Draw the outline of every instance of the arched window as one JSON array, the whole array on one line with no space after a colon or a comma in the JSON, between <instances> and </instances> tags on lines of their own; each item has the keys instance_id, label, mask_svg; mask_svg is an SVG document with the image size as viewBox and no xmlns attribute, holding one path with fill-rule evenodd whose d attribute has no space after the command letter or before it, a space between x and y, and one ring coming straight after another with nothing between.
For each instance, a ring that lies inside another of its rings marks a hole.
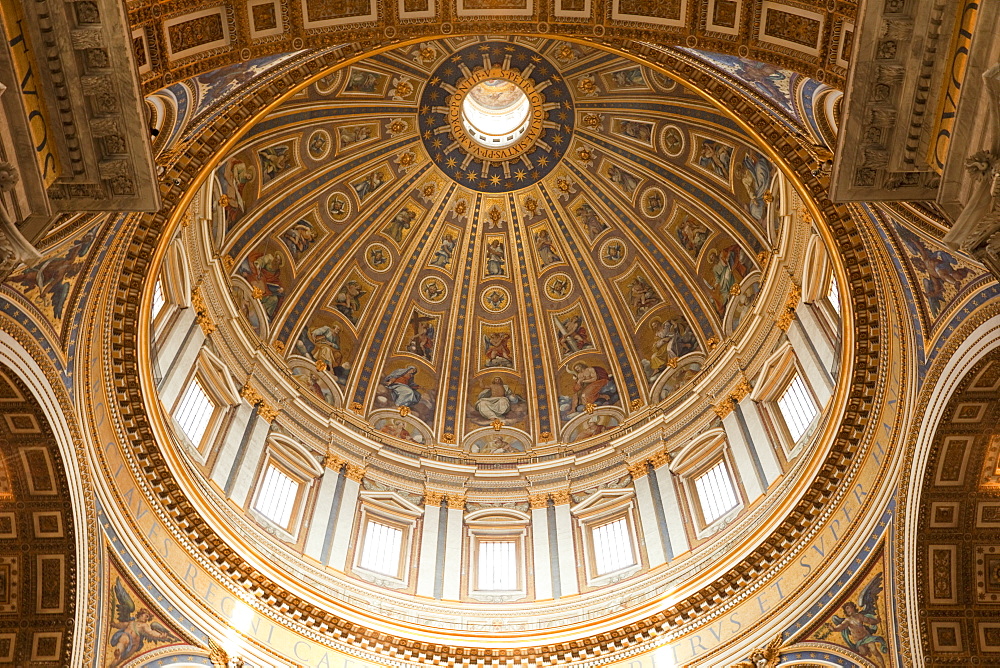
<instances>
[{"instance_id":1,"label":"arched window","mask_svg":"<svg viewBox=\"0 0 1000 668\"><path fill-rule=\"evenodd\" d=\"M767 361L751 396L757 403L768 437L777 449L778 445L787 460L794 457L800 443L804 443L822 410L800 366L794 350L787 342Z\"/></svg>"},{"instance_id":2,"label":"arched window","mask_svg":"<svg viewBox=\"0 0 1000 668\"><path fill-rule=\"evenodd\" d=\"M642 567L642 557L638 548L639 544L638 526L635 518L636 500L633 489L600 489L570 509L577 522L577 539L584 548L586 577L588 586L601 586L633 574Z\"/></svg>"},{"instance_id":3,"label":"arched window","mask_svg":"<svg viewBox=\"0 0 1000 668\"><path fill-rule=\"evenodd\" d=\"M707 431L695 438L677 454L669 469L680 478L682 491L694 522L695 535L699 538L707 537L739 512L745 505L744 497L725 432L721 427Z\"/></svg>"},{"instance_id":4,"label":"arched window","mask_svg":"<svg viewBox=\"0 0 1000 668\"><path fill-rule=\"evenodd\" d=\"M216 440L231 408L239 404L241 399L230 374L222 361L204 347L199 353L186 384L171 412L173 418L183 436L181 440L190 443L197 458L203 464Z\"/></svg>"},{"instance_id":5,"label":"arched window","mask_svg":"<svg viewBox=\"0 0 1000 668\"><path fill-rule=\"evenodd\" d=\"M474 598L494 599L500 595L506 600L514 600L526 596L528 592L526 577L527 568L526 543L530 515L517 509L499 508L485 508L467 514L465 520L468 533L469 576L467 584L469 595Z\"/></svg>"}]
</instances>

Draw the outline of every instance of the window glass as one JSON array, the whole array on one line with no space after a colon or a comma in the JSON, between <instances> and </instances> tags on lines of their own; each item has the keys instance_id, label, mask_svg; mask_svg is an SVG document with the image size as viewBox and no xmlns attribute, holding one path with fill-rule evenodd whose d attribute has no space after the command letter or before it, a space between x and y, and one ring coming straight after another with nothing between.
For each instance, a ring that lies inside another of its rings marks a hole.
<instances>
[{"instance_id":1,"label":"window glass","mask_svg":"<svg viewBox=\"0 0 1000 668\"><path fill-rule=\"evenodd\" d=\"M777 403L793 441L796 442L800 439L819 411L815 401L805 385L800 375L796 374Z\"/></svg>"},{"instance_id":2,"label":"window glass","mask_svg":"<svg viewBox=\"0 0 1000 668\"><path fill-rule=\"evenodd\" d=\"M275 523L284 528L288 527L300 484L271 463L265 473L254 506L256 510Z\"/></svg>"},{"instance_id":3,"label":"window glass","mask_svg":"<svg viewBox=\"0 0 1000 668\"><path fill-rule=\"evenodd\" d=\"M478 578L478 590L511 591L517 589L517 575L516 544L512 541L479 541Z\"/></svg>"},{"instance_id":4,"label":"window glass","mask_svg":"<svg viewBox=\"0 0 1000 668\"><path fill-rule=\"evenodd\" d=\"M595 572L599 576L614 572L635 564L630 535L625 518L620 519L594 527L592 531L592 537L595 560Z\"/></svg>"},{"instance_id":5,"label":"window glass","mask_svg":"<svg viewBox=\"0 0 1000 668\"><path fill-rule=\"evenodd\" d=\"M714 466L696 479L695 483L705 523L710 524L724 515L738 505L737 497L724 460L720 460Z\"/></svg>"},{"instance_id":6,"label":"window glass","mask_svg":"<svg viewBox=\"0 0 1000 668\"><path fill-rule=\"evenodd\" d=\"M180 402L174 410L173 416L189 440L196 445L200 445L216 407L216 406L202 386L201 382L196 376L188 385Z\"/></svg>"},{"instance_id":7,"label":"window glass","mask_svg":"<svg viewBox=\"0 0 1000 668\"><path fill-rule=\"evenodd\" d=\"M394 577L399 577L399 567L402 542L402 530L374 521L369 521L366 526L366 531L360 565L364 569Z\"/></svg>"},{"instance_id":8,"label":"window glass","mask_svg":"<svg viewBox=\"0 0 1000 668\"><path fill-rule=\"evenodd\" d=\"M152 305L152 317L155 319L166 303L162 285L162 281L158 279L154 285L154 289Z\"/></svg>"}]
</instances>

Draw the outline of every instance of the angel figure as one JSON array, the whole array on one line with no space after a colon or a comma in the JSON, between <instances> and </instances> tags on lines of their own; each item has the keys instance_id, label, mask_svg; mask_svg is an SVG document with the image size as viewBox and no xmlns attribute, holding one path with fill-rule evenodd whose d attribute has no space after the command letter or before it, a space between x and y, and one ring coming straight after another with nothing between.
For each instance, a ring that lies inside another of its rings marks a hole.
<instances>
[{"instance_id":1,"label":"angel figure","mask_svg":"<svg viewBox=\"0 0 1000 668\"><path fill-rule=\"evenodd\" d=\"M827 623L824 635L816 635L822 639L834 632L840 632L844 642L851 650L880 666L885 666L884 655L888 650L887 642L883 636L875 634L882 621L878 613L878 596L883 590L883 574L879 573L862 590L859 597L860 605L853 601L845 602L842 608L844 617L834 615L831 623Z\"/></svg>"},{"instance_id":2,"label":"angel figure","mask_svg":"<svg viewBox=\"0 0 1000 668\"><path fill-rule=\"evenodd\" d=\"M134 601L122 584L120 578L116 580L114 589L116 600L116 620L110 623L115 630L110 641L114 659L108 668L116 668L126 663L134 657L140 654L146 641L158 643L165 642L178 642L179 638L175 637L164 626L153 620L153 614L146 608L140 608L137 612Z\"/></svg>"},{"instance_id":3,"label":"angel figure","mask_svg":"<svg viewBox=\"0 0 1000 668\"><path fill-rule=\"evenodd\" d=\"M731 668L774 668L778 665L781 645L783 641L783 637L778 634L766 647L754 649L749 656L749 660L732 664Z\"/></svg>"}]
</instances>

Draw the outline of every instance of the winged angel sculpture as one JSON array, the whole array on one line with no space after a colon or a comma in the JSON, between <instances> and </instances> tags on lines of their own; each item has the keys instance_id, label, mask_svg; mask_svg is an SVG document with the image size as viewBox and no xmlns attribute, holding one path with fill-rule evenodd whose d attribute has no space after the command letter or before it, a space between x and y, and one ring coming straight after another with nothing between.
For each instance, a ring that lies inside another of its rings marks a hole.
<instances>
[{"instance_id":1,"label":"winged angel sculpture","mask_svg":"<svg viewBox=\"0 0 1000 668\"><path fill-rule=\"evenodd\" d=\"M114 619L111 623L112 628L116 629L111 638L110 644L113 651L114 660L110 663L108 668L117 668L125 664L132 658L140 654L146 641L155 642L175 642L180 641L169 630L153 619L153 615L148 608L140 608L137 612L135 602L118 578L114 587L116 602Z\"/></svg>"},{"instance_id":2,"label":"winged angel sculpture","mask_svg":"<svg viewBox=\"0 0 1000 668\"><path fill-rule=\"evenodd\" d=\"M779 633L769 644L762 648L757 648L749 655L748 660L732 664L730 668L775 668L778 664L781 646L784 638Z\"/></svg>"}]
</instances>

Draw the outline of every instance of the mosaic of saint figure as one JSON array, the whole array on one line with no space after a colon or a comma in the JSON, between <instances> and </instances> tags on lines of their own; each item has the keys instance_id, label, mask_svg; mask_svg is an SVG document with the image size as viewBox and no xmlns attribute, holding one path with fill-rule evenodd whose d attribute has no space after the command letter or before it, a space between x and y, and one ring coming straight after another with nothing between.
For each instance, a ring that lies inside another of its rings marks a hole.
<instances>
[{"instance_id":1,"label":"mosaic of saint figure","mask_svg":"<svg viewBox=\"0 0 1000 668\"><path fill-rule=\"evenodd\" d=\"M606 229L608 229L608 225L600 218L596 210L587 202L583 202L575 208L574 212L577 219L584 227L591 239L593 239Z\"/></svg>"},{"instance_id":2,"label":"mosaic of saint figure","mask_svg":"<svg viewBox=\"0 0 1000 668\"><path fill-rule=\"evenodd\" d=\"M260 159L262 183L265 184L277 178L286 171L293 165L292 158L288 145L277 145L258 150L258 155Z\"/></svg>"},{"instance_id":3,"label":"mosaic of saint figure","mask_svg":"<svg viewBox=\"0 0 1000 668\"><path fill-rule=\"evenodd\" d=\"M504 243L499 239L494 238L490 242L485 251L486 255L486 276L506 276L506 255Z\"/></svg>"},{"instance_id":4,"label":"mosaic of saint figure","mask_svg":"<svg viewBox=\"0 0 1000 668\"><path fill-rule=\"evenodd\" d=\"M246 197L249 184L254 180L256 175L254 169L241 158L234 158L227 161L216 170L216 175L219 180L220 190L219 204L222 209L227 228L232 227L244 214L248 204Z\"/></svg>"},{"instance_id":5,"label":"mosaic of saint figure","mask_svg":"<svg viewBox=\"0 0 1000 668\"><path fill-rule=\"evenodd\" d=\"M285 261L283 253L270 251L269 252L255 251L241 265L239 272L253 287L261 290L263 294L260 298L261 304L269 318L273 318L284 296L284 288L281 283L281 271L284 266Z\"/></svg>"},{"instance_id":6,"label":"mosaic of saint figure","mask_svg":"<svg viewBox=\"0 0 1000 668\"><path fill-rule=\"evenodd\" d=\"M628 302L636 318L640 317L662 301L662 299L645 277L641 274L637 274L629 284Z\"/></svg>"},{"instance_id":7,"label":"mosaic of saint figure","mask_svg":"<svg viewBox=\"0 0 1000 668\"><path fill-rule=\"evenodd\" d=\"M356 280L350 278L334 296L333 305L336 309L350 320L353 324L357 324L361 309L361 300L367 293L361 284Z\"/></svg>"},{"instance_id":8,"label":"mosaic of saint figure","mask_svg":"<svg viewBox=\"0 0 1000 668\"><path fill-rule=\"evenodd\" d=\"M748 199L746 206L747 210L754 219L760 222L764 221L768 205L765 199L765 195L769 189L773 172L773 166L766 158L759 154L750 153L744 157L739 169L738 177L741 185L745 192Z\"/></svg>"},{"instance_id":9,"label":"mosaic of saint figure","mask_svg":"<svg viewBox=\"0 0 1000 668\"><path fill-rule=\"evenodd\" d=\"M586 324L578 313L573 313L567 318L553 318L557 331L557 341L562 354L566 355L595 347L589 334Z\"/></svg>"},{"instance_id":10,"label":"mosaic of saint figure","mask_svg":"<svg viewBox=\"0 0 1000 668\"><path fill-rule=\"evenodd\" d=\"M675 234L680 244L693 258L697 257L709 236L709 229L703 224L696 219L689 215L685 214L683 219L677 227Z\"/></svg>"},{"instance_id":11,"label":"mosaic of saint figure","mask_svg":"<svg viewBox=\"0 0 1000 668\"><path fill-rule=\"evenodd\" d=\"M540 265L543 269L550 265L561 261L561 256L557 253L555 245L547 228L541 228L534 236L534 242Z\"/></svg>"},{"instance_id":12,"label":"mosaic of saint figure","mask_svg":"<svg viewBox=\"0 0 1000 668\"><path fill-rule=\"evenodd\" d=\"M430 265L444 269L446 269L450 266L457 243L457 241L452 233L445 233L442 238L438 247L430 261Z\"/></svg>"},{"instance_id":13,"label":"mosaic of saint figure","mask_svg":"<svg viewBox=\"0 0 1000 668\"><path fill-rule=\"evenodd\" d=\"M419 387L415 381L417 369L413 365L403 368L397 369L388 374L383 380L383 384L390 392L395 405L399 407L408 407L417 404L421 398Z\"/></svg>"},{"instance_id":14,"label":"mosaic of saint figure","mask_svg":"<svg viewBox=\"0 0 1000 668\"><path fill-rule=\"evenodd\" d=\"M489 385L478 393L475 405L475 410L483 418L488 421L496 419L502 419L507 416L515 405L523 403L524 398L517 394L500 376L496 376L491 381Z\"/></svg>"},{"instance_id":15,"label":"mosaic of saint figure","mask_svg":"<svg viewBox=\"0 0 1000 668\"><path fill-rule=\"evenodd\" d=\"M281 238L288 248L293 258L296 262L307 252L320 236L309 221L305 220L300 220L282 233Z\"/></svg>"},{"instance_id":16,"label":"mosaic of saint figure","mask_svg":"<svg viewBox=\"0 0 1000 668\"><path fill-rule=\"evenodd\" d=\"M488 368L495 368L500 367L513 368L514 366L511 345L511 335L509 331L493 331L483 335L483 365Z\"/></svg>"},{"instance_id":17,"label":"mosaic of saint figure","mask_svg":"<svg viewBox=\"0 0 1000 668\"><path fill-rule=\"evenodd\" d=\"M698 164L704 169L713 173L717 176L724 178L728 176L733 148L712 140L703 139L700 148L698 156Z\"/></svg>"},{"instance_id":18,"label":"mosaic of saint figure","mask_svg":"<svg viewBox=\"0 0 1000 668\"><path fill-rule=\"evenodd\" d=\"M643 359L642 364L648 378L652 379L666 368L669 362L696 350L698 346L697 338L684 318L661 319L655 316L648 324L649 329L653 332L654 341L648 359Z\"/></svg>"},{"instance_id":19,"label":"mosaic of saint figure","mask_svg":"<svg viewBox=\"0 0 1000 668\"><path fill-rule=\"evenodd\" d=\"M419 356L429 361L433 361L436 336L436 330L435 325L437 317L423 315L415 311L412 315L410 321L411 335L405 347L406 351Z\"/></svg>"},{"instance_id":20,"label":"mosaic of saint figure","mask_svg":"<svg viewBox=\"0 0 1000 668\"><path fill-rule=\"evenodd\" d=\"M565 419L574 413L585 411L588 405L599 406L616 404L619 400L619 394L613 378L607 370L601 366L592 365L582 362L575 362L568 371L573 380L573 394L560 396L560 411Z\"/></svg>"}]
</instances>

